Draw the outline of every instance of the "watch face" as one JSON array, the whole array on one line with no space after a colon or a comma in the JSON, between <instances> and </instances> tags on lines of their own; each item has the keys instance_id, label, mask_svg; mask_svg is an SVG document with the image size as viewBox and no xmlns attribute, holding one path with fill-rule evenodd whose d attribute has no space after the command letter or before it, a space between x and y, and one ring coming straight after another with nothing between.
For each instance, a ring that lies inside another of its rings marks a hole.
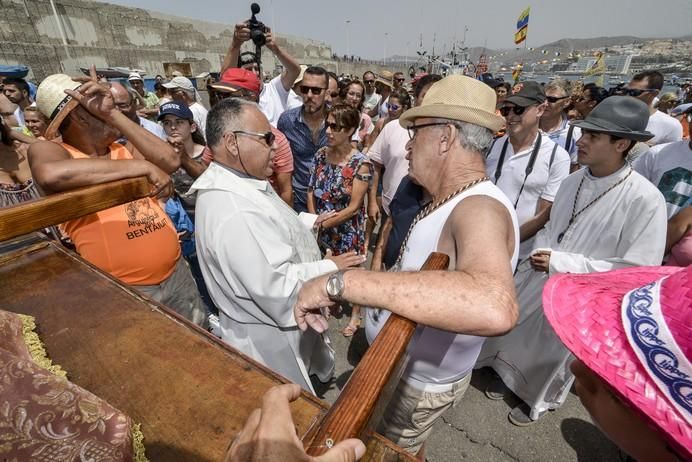
<instances>
[{"instance_id":1,"label":"watch face","mask_svg":"<svg viewBox=\"0 0 692 462\"><path fill-rule=\"evenodd\" d=\"M341 290L341 286L340 281L338 277L338 274L334 274L328 278L326 287L327 293L330 297L335 297L339 296Z\"/></svg>"}]
</instances>

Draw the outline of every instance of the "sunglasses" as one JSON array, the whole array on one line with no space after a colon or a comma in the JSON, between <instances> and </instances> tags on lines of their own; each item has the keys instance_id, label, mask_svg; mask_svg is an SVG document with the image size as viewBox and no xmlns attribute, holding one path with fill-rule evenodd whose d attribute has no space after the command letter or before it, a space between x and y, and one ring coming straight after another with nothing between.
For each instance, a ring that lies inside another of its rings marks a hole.
<instances>
[{"instance_id":1,"label":"sunglasses","mask_svg":"<svg viewBox=\"0 0 692 462\"><path fill-rule=\"evenodd\" d=\"M400 82L404 82L405 80L405 78L396 78L395 81Z\"/></svg>"},{"instance_id":2,"label":"sunglasses","mask_svg":"<svg viewBox=\"0 0 692 462\"><path fill-rule=\"evenodd\" d=\"M231 132L236 135L241 135L255 137L260 138L264 140L268 147L272 147L275 140L275 136L273 132L269 131L264 133L260 133L240 130L235 131Z\"/></svg>"},{"instance_id":3,"label":"sunglasses","mask_svg":"<svg viewBox=\"0 0 692 462\"><path fill-rule=\"evenodd\" d=\"M309 86L301 85L300 90L302 94L308 94L308 92L312 93L314 95L319 95L327 88L321 87L313 87Z\"/></svg>"},{"instance_id":4,"label":"sunglasses","mask_svg":"<svg viewBox=\"0 0 692 462\"><path fill-rule=\"evenodd\" d=\"M644 93L657 91L657 89L653 89L649 88L645 89L636 89L624 87L626 88L619 89L618 94L622 95L626 95L634 97L637 97Z\"/></svg>"},{"instance_id":5,"label":"sunglasses","mask_svg":"<svg viewBox=\"0 0 692 462\"><path fill-rule=\"evenodd\" d=\"M374 84L375 82L375 80L364 80L363 82L366 84Z\"/></svg>"},{"instance_id":6,"label":"sunglasses","mask_svg":"<svg viewBox=\"0 0 692 462\"><path fill-rule=\"evenodd\" d=\"M344 129L345 128L336 123L332 123L326 122L324 126L328 128L332 131L340 131Z\"/></svg>"},{"instance_id":7,"label":"sunglasses","mask_svg":"<svg viewBox=\"0 0 692 462\"><path fill-rule=\"evenodd\" d=\"M401 105L393 104L389 103L387 107L393 111L396 111L400 109L402 107Z\"/></svg>"},{"instance_id":8,"label":"sunglasses","mask_svg":"<svg viewBox=\"0 0 692 462\"><path fill-rule=\"evenodd\" d=\"M546 96L546 100L550 103L557 103L555 102L565 99L570 97L568 96L558 97L550 96Z\"/></svg>"},{"instance_id":9,"label":"sunglasses","mask_svg":"<svg viewBox=\"0 0 692 462\"><path fill-rule=\"evenodd\" d=\"M515 115L521 115L525 112L526 108L527 107L518 106L514 106L512 107L508 106L504 106L499 109L499 110L502 116L504 117L508 116L512 111Z\"/></svg>"},{"instance_id":10,"label":"sunglasses","mask_svg":"<svg viewBox=\"0 0 692 462\"><path fill-rule=\"evenodd\" d=\"M339 97L339 93L338 91L336 92L331 92L330 94L331 98L337 98Z\"/></svg>"}]
</instances>

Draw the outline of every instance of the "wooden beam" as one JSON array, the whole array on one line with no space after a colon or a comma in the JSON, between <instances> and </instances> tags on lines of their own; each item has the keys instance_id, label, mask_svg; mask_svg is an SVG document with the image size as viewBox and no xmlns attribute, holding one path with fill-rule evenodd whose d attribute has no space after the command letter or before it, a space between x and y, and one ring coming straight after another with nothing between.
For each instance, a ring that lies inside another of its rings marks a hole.
<instances>
[{"instance_id":1,"label":"wooden beam","mask_svg":"<svg viewBox=\"0 0 692 462\"><path fill-rule=\"evenodd\" d=\"M416 328L417 324L411 320L392 314L354 371L349 380L334 404L316 427L313 438L305 438L304 444L309 455L316 456L325 453L331 443L335 444L344 439L362 437L365 431L379 422L378 408L382 409L388 403L385 395L388 384L392 378L398 378L397 370ZM447 270L450 257L441 253L431 253L421 270Z\"/></svg>"},{"instance_id":2,"label":"wooden beam","mask_svg":"<svg viewBox=\"0 0 692 462\"><path fill-rule=\"evenodd\" d=\"M145 177L138 177L85 187L65 192L54 194L43 198L25 202L14 206L0 209L0 242L19 236L102 210L148 196L152 188Z\"/></svg>"}]
</instances>

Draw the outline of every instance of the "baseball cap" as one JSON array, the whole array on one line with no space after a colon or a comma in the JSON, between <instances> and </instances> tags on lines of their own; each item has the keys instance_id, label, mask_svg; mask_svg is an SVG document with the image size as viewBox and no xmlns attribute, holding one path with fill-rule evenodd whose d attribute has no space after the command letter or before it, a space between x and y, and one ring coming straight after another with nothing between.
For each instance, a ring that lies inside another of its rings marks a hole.
<instances>
[{"instance_id":1,"label":"baseball cap","mask_svg":"<svg viewBox=\"0 0 692 462\"><path fill-rule=\"evenodd\" d=\"M182 76L178 76L173 78L170 82L162 84L164 87L169 89L180 88L184 90L191 91L195 90L193 85L191 81L187 78Z\"/></svg>"},{"instance_id":2,"label":"baseball cap","mask_svg":"<svg viewBox=\"0 0 692 462\"><path fill-rule=\"evenodd\" d=\"M525 107L536 104L540 104L544 102L546 98L545 92L542 86L538 82L532 81L524 81L516 84L512 89L512 94L505 99L505 102L513 103L518 106Z\"/></svg>"},{"instance_id":3,"label":"baseball cap","mask_svg":"<svg viewBox=\"0 0 692 462\"><path fill-rule=\"evenodd\" d=\"M167 115L173 115L181 119L192 120L194 119L193 113L191 111L186 105L176 102L169 102L160 106L159 110L159 114L157 120L161 120Z\"/></svg>"},{"instance_id":4,"label":"baseball cap","mask_svg":"<svg viewBox=\"0 0 692 462\"><path fill-rule=\"evenodd\" d=\"M128 81L139 80L139 81L143 81L143 80L140 74L136 72L131 72L128 77Z\"/></svg>"},{"instance_id":5,"label":"baseball cap","mask_svg":"<svg viewBox=\"0 0 692 462\"><path fill-rule=\"evenodd\" d=\"M243 68L229 68L222 74L219 82L215 82L211 84L211 87L215 89L235 92L242 89L247 90L256 94L260 93L260 82L256 74Z\"/></svg>"}]
</instances>

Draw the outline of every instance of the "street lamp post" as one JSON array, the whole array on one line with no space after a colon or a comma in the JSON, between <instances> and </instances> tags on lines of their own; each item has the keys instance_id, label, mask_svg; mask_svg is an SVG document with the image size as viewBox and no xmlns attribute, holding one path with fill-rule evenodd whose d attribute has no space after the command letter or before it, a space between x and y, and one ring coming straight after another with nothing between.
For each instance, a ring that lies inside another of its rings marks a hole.
<instances>
[{"instance_id":1,"label":"street lamp post","mask_svg":"<svg viewBox=\"0 0 692 462\"><path fill-rule=\"evenodd\" d=\"M347 20L345 21L346 25L346 43L347 57L351 57L350 48L350 26L349 28L351 21Z\"/></svg>"},{"instance_id":2,"label":"street lamp post","mask_svg":"<svg viewBox=\"0 0 692 462\"><path fill-rule=\"evenodd\" d=\"M388 32L385 32L384 35L384 40L383 59L383 65L386 65L386 61L387 45Z\"/></svg>"}]
</instances>

